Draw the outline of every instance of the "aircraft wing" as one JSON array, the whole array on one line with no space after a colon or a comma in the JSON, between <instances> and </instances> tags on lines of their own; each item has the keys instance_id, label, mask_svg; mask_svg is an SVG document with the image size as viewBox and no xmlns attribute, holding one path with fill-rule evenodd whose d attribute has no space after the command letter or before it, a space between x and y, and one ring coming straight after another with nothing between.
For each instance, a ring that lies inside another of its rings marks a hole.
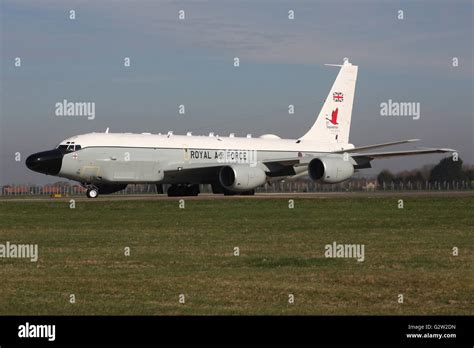
<instances>
[{"instance_id":1,"label":"aircraft wing","mask_svg":"<svg viewBox=\"0 0 474 348\"><path fill-rule=\"evenodd\" d=\"M197 164L188 164L178 163L174 165L172 163L168 168L164 170L164 180L167 182L177 182L200 183L210 183L218 177L220 169L224 166L232 164L230 163L214 164L216 163L208 164L199 163ZM290 176L295 175L294 167L299 166L307 166L313 157L296 157L290 158L258 162L257 166L262 166L268 176Z\"/></svg>"},{"instance_id":2,"label":"aircraft wing","mask_svg":"<svg viewBox=\"0 0 474 348\"><path fill-rule=\"evenodd\" d=\"M364 158L370 161L374 159L405 156L424 154L439 153L454 152L457 150L445 148L420 148L413 150L386 152L359 152L364 150L377 148L418 141L418 139L410 139L401 141L358 147L357 148L331 152L326 153L327 155L334 154L350 153L350 156L355 159L360 158ZM295 167L307 165L315 156L305 156L303 157L299 157L282 159L265 161L263 162L269 169L274 168L290 166L295 166ZM324 154L320 155L324 157Z\"/></svg>"},{"instance_id":3,"label":"aircraft wing","mask_svg":"<svg viewBox=\"0 0 474 348\"><path fill-rule=\"evenodd\" d=\"M406 156L423 154L440 153L453 152L457 151L453 149L441 148L418 148L420 149L412 150L401 151L385 152L363 153L359 153L351 154L351 157L356 158L367 158L371 160L373 159L393 157Z\"/></svg>"},{"instance_id":4,"label":"aircraft wing","mask_svg":"<svg viewBox=\"0 0 474 348\"><path fill-rule=\"evenodd\" d=\"M297 157L284 159L272 160L263 161L263 164L268 168L267 175L271 177L292 176L296 174L295 167L307 166L314 157L310 156L306 156L304 157Z\"/></svg>"},{"instance_id":5,"label":"aircraft wing","mask_svg":"<svg viewBox=\"0 0 474 348\"><path fill-rule=\"evenodd\" d=\"M351 153L350 156L356 162L355 167L356 169L371 168L370 162L375 159L378 159L394 157L411 156L416 155L441 153L454 152L457 150L445 148L418 148L420 149L402 151L384 152L360 153ZM297 174L294 170L294 167L307 166L314 157L310 156L306 156L301 158L287 159L264 162L265 164L273 175L269 176L281 176L285 175L290 176L295 176L292 178L297 178L308 174L306 170ZM333 152L327 155L341 152ZM411 141L403 141L407 143ZM378 146L383 144L379 144Z\"/></svg>"},{"instance_id":6,"label":"aircraft wing","mask_svg":"<svg viewBox=\"0 0 474 348\"><path fill-rule=\"evenodd\" d=\"M395 157L409 156L425 154L430 154L452 152L457 151L453 149L441 148L419 148L421 149L401 151L385 152L361 153L350 154L357 164L355 167L357 169L367 168L371 168L370 162L375 159L379 159Z\"/></svg>"},{"instance_id":7,"label":"aircraft wing","mask_svg":"<svg viewBox=\"0 0 474 348\"><path fill-rule=\"evenodd\" d=\"M166 182L178 182L187 181L190 183L198 182L203 183L209 180L209 178L214 178L218 177L220 169L227 164L225 163L217 165L215 163L210 165L200 164L185 165L182 167L169 167L164 173ZM424 154L429 154L453 152L457 150L445 148L418 148L420 149L402 151L361 153L358 152L349 154L357 164L355 165L355 169L370 168L371 166L370 162L375 159L408 156ZM314 156L299 157L271 160L263 161L262 164L269 170L265 170L270 177L289 176L300 176L305 174L295 172L295 167L307 166ZM336 154L340 152L334 152L330 153L326 153L327 155Z\"/></svg>"},{"instance_id":8,"label":"aircraft wing","mask_svg":"<svg viewBox=\"0 0 474 348\"><path fill-rule=\"evenodd\" d=\"M350 149L343 150L334 152L335 153L350 153L372 149L391 146L403 144L412 142L416 142L420 140L421 139L407 139L409 140L404 140L392 142L383 143L365 146L357 147Z\"/></svg>"}]
</instances>

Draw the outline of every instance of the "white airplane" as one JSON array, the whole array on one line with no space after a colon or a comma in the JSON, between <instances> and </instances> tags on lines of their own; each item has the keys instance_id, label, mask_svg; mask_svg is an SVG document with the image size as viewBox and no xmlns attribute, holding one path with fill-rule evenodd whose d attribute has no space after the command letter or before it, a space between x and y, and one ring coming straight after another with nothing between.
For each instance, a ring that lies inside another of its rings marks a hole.
<instances>
[{"instance_id":1,"label":"white airplane","mask_svg":"<svg viewBox=\"0 0 474 348\"><path fill-rule=\"evenodd\" d=\"M451 152L456 151L451 149L425 148L407 151L385 152L369 152L377 148L417 141L418 138L359 147L348 142L358 68L346 59L340 67L338 75L314 124L306 134L297 139L284 139L272 134L266 134L256 138L251 137L221 136L211 133L207 136L181 135L144 133L140 134L124 133L92 133L74 136L63 141L53 150L33 154L26 159L26 166L33 171L78 181L86 189L89 198L122 190L129 184L144 183L156 183L159 193L163 193L163 184L171 184L167 192L169 196L186 196L199 194L199 184L210 184L214 193L235 194L253 194L256 188L274 180L307 175L314 181L331 184L341 182L350 178L356 170L372 167L370 163L373 159L402 156Z\"/></svg>"}]
</instances>

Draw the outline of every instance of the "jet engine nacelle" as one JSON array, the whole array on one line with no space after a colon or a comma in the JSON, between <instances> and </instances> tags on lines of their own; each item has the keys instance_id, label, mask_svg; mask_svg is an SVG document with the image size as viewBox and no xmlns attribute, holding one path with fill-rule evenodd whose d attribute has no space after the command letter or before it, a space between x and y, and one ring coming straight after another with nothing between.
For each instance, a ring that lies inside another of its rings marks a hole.
<instances>
[{"instance_id":1,"label":"jet engine nacelle","mask_svg":"<svg viewBox=\"0 0 474 348\"><path fill-rule=\"evenodd\" d=\"M310 161L308 165L308 173L310 177L313 181L319 181L323 183L328 183L332 184L341 182L348 179L353 175L354 171L354 167L349 160L345 160L341 158L333 158L328 157L324 158L316 158Z\"/></svg>"},{"instance_id":2,"label":"jet engine nacelle","mask_svg":"<svg viewBox=\"0 0 474 348\"><path fill-rule=\"evenodd\" d=\"M238 192L243 191L248 191L265 184L266 180L266 176L265 171L257 167L251 167L247 165L234 165L222 167L219 173L219 181L223 187L229 190Z\"/></svg>"}]
</instances>

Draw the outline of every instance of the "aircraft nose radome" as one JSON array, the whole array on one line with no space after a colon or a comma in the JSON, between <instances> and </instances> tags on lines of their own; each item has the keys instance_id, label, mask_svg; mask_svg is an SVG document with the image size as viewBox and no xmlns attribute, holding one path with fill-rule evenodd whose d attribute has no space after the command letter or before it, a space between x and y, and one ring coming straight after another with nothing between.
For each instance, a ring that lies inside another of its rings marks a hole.
<instances>
[{"instance_id":1,"label":"aircraft nose radome","mask_svg":"<svg viewBox=\"0 0 474 348\"><path fill-rule=\"evenodd\" d=\"M25 164L30 170L49 175L57 175L61 169L63 156L62 152L56 149L37 153L31 155L26 159Z\"/></svg>"}]
</instances>

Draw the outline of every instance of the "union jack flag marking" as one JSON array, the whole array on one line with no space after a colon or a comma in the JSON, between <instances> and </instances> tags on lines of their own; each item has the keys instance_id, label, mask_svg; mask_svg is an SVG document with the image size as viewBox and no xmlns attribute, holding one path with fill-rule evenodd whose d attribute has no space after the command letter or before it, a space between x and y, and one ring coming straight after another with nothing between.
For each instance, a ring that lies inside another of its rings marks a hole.
<instances>
[{"instance_id":1,"label":"union jack flag marking","mask_svg":"<svg viewBox=\"0 0 474 348\"><path fill-rule=\"evenodd\" d=\"M333 95L333 100L336 102L343 102L343 93L341 92L334 92Z\"/></svg>"}]
</instances>

